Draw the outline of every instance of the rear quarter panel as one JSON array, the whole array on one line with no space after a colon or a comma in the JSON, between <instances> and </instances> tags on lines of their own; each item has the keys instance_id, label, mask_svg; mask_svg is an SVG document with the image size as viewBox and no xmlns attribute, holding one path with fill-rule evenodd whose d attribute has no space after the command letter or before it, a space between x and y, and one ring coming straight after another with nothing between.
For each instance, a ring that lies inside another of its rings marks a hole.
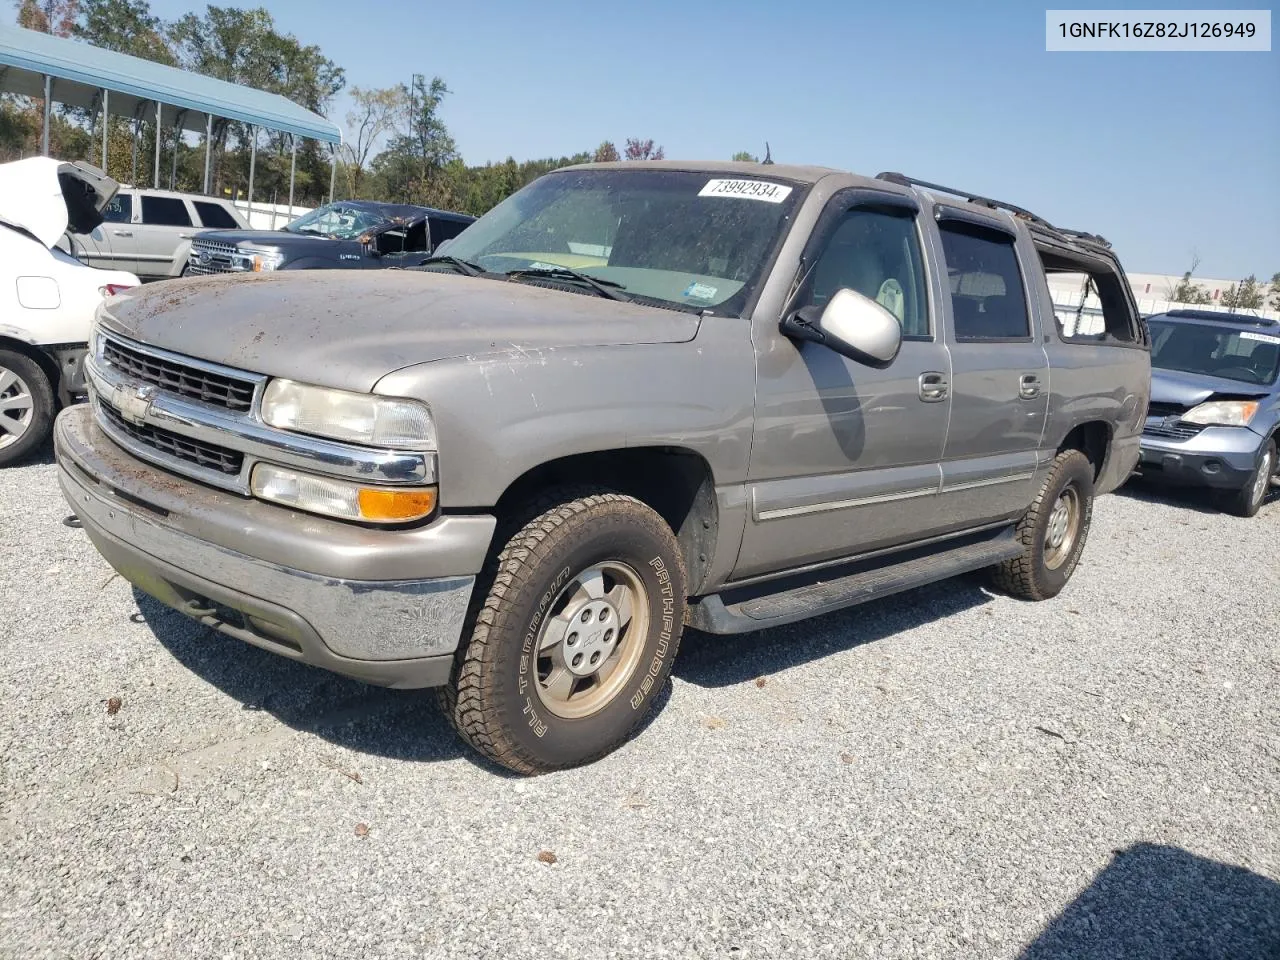
<instances>
[{"instance_id":1,"label":"rear quarter panel","mask_svg":"<svg viewBox=\"0 0 1280 960\"><path fill-rule=\"evenodd\" d=\"M1150 393L1149 353L1141 347L1104 344L1062 342L1052 337L1046 348L1050 359L1052 385L1045 439L1045 448L1056 449L1073 429L1086 423L1101 421L1109 426L1111 434L1107 460L1102 467L1097 493L1108 492L1123 483L1136 463L1140 438Z\"/></svg>"}]
</instances>

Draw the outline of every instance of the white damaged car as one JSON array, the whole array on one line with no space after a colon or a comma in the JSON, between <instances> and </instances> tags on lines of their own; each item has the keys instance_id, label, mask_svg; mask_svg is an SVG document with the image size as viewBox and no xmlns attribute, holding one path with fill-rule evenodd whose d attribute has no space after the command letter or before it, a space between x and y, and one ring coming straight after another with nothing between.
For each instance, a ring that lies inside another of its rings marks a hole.
<instances>
[{"instance_id":1,"label":"white damaged car","mask_svg":"<svg viewBox=\"0 0 1280 960\"><path fill-rule=\"evenodd\" d=\"M119 185L93 166L35 157L0 165L0 467L20 459L46 441L58 409L85 395L83 364L89 332L96 309L103 299L140 284L132 273L91 268L56 247L66 233L87 234L102 222L101 213L117 191Z\"/></svg>"}]
</instances>

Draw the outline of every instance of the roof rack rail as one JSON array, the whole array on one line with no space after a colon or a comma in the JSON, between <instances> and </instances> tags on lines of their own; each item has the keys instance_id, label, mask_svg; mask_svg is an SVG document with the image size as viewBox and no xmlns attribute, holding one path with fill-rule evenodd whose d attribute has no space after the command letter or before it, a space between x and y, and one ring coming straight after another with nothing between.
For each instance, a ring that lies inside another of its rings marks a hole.
<instances>
[{"instance_id":1,"label":"roof rack rail","mask_svg":"<svg viewBox=\"0 0 1280 960\"><path fill-rule=\"evenodd\" d=\"M1262 327L1272 327L1280 325L1280 321L1265 317L1238 313L1191 309L1175 309L1164 312L1165 316L1177 318L1248 325Z\"/></svg>"},{"instance_id":2,"label":"roof rack rail","mask_svg":"<svg viewBox=\"0 0 1280 960\"><path fill-rule=\"evenodd\" d=\"M916 187L945 193L960 197L969 202L992 209L1003 209L1039 227L1067 238L1110 248L1110 243L1099 235L1058 227L1028 210L1019 206L973 193L909 177L899 172L880 172L875 178L903 186Z\"/></svg>"}]
</instances>

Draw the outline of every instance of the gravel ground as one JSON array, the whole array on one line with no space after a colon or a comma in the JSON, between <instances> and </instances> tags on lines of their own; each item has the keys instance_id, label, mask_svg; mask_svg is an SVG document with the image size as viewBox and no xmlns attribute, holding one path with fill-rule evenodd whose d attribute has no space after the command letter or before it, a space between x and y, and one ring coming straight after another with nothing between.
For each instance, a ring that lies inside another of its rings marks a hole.
<instances>
[{"instance_id":1,"label":"gravel ground","mask_svg":"<svg viewBox=\"0 0 1280 960\"><path fill-rule=\"evenodd\" d=\"M423 695L371 689L221 638L135 595L71 527L47 456L0 479L0 955L17 958L428 957L1256 957L1280 957L1280 502L1250 522L1216 513L1200 499L1126 492L1100 501L1083 563L1067 591L1053 603L1025 604L992 594L976 579L958 580L819 620L739 638L687 636L666 701L639 737L594 767L530 780L509 777L467 754Z\"/></svg>"}]
</instances>

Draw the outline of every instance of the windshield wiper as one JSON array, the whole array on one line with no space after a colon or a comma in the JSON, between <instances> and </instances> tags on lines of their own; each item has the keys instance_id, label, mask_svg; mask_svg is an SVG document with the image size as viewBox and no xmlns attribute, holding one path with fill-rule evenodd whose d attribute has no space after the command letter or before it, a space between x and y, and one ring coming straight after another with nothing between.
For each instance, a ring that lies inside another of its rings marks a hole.
<instances>
[{"instance_id":1,"label":"windshield wiper","mask_svg":"<svg viewBox=\"0 0 1280 960\"><path fill-rule=\"evenodd\" d=\"M630 302L631 298L620 292L626 289L623 284L610 280L595 278L568 268L559 267L552 269L541 268L535 269L519 269L510 271L505 274L509 279L515 280L526 277L568 280L585 283L601 295L612 300Z\"/></svg>"},{"instance_id":2,"label":"windshield wiper","mask_svg":"<svg viewBox=\"0 0 1280 960\"><path fill-rule=\"evenodd\" d=\"M477 277L487 272L482 266L463 259L447 255L427 257L420 265L425 266L440 263L452 266L461 273L469 277Z\"/></svg>"}]
</instances>

